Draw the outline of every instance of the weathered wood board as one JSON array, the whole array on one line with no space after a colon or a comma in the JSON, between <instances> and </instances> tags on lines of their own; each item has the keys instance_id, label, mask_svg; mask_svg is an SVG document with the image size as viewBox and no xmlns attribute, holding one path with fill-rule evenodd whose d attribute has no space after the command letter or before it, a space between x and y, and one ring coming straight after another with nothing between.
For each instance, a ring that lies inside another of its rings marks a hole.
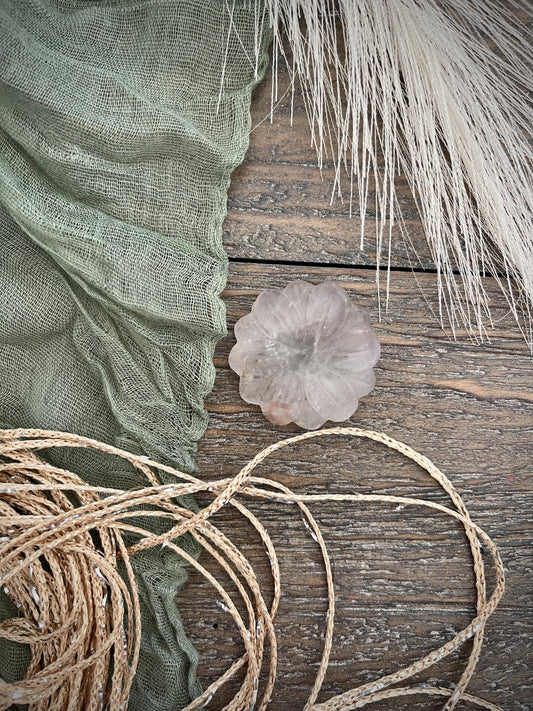
<instances>
[{"instance_id":1,"label":"weathered wood board","mask_svg":"<svg viewBox=\"0 0 533 711\"><path fill-rule=\"evenodd\" d=\"M230 279L224 295L228 310L229 336L216 348L216 387L207 402L211 426L199 446L199 470L206 479L232 476L263 447L301 430L293 426L278 428L265 420L257 407L243 403L238 394L238 377L227 368L234 321L248 312L258 292L300 278L315 282L334 280L349 290L355 301L369 310L383 348L375 388L350 421L359 427L386 432L430 457L456 485L475 519L499 546L506 569L508 591L487 627L484 650L470 690L510 711L533 711L533 558L531 547L533 536L533 361L493 279L485 279L496 319L490 343L477 343L462 331L453 339L439 327L435 268L405 176L397 176L398 197L407 230L407 240L395 225L391 231L389 303L385 303L386 246L378 259L375 187L371 185L363 230L355 205L350 217L349 180L343 175L343 198L331 192L336 170L331 160L319 171L300 91L291 92L287 75L280 66L278 101L271 121L271 86L269 77L257 88L252 105L252 129L246 162L233 174L223 238L230 258ZM337 607L333 657L319 701L404 666L451 638L474 614L473 572L462 528L445 517L417 509L397 510L394 506L314 505L333 560ZM325 579L318 552L293 506L254 502L249 505L265 524L279 552L284 593L276 625L280 648L279 677L270 709L274 711L303 709L320 661L326 605ZM298 491L412 494L446 503L446 497L419 467L376 443L342 438L320 438L280 451L259 470ZM200 673L206 683L218 677L244 649L230 617L221 611L210 588L194 571L179 600L186 627L201 655ZM216 516L218 524L253 561L266 591L271 591L269 567L257 535L230 509ZM417 680L452 686L465 667L469 645ZM379 710L438 711L444 701L423 696L372 705ZM222 709L236 683L215 698L209 708ZM375 264L383 267L377 289ZM462 701L460 709L476 708Z\"/></svg>"},{"instance_id":2,"label":"weathered wood board","mask_svg":"<svg viewBox=\"0 0 533 711\"><path fill-rule=\"evenodd\" d=\"M378 317L374 269L232 263L226 293L230 334L216 351L217 380L209 400L210 427L199 447L199 466L202 478L231 477L261 448L300 430L296 427L276 427L265 420L257 407L245 404L238 395L238 377L228 369L227 356L233 343L232 328L235 320L247 312L259 291L301 278L316 282L331 278L349 290L353 299L370 311L383 348L375 389L362 403L350 422L360 427L384 431L427 455L450 477L462 495L472 515L500 547L507 573L507 593L487 627L485 647L470 690L510 711L533 710L532 515L533 384L531 355L503 307L491 343L476 344L461 333L455 343L439 328L431 311L437 304L434 273L416 275L427 300L423 300L412 273L392 272L389 312ZM442 516L416 509L397 511L394 506L320 505L313 508L322 527L334 562L337 609L333 659L320 700L411 662L452 637L473 616L475 599L469 553L461 527ZM280 645L279 679L271 706L274 711L302 709L319 664L327 596L318 552L293 507L271 503L250 505L260 516L279 550L284 594L276 626ZM446 503L446 499L422 469L376 443L340 438L320 438L283 451L261 466L261 471L302 492L351 491L410 494ZM178 600L188 632L201 654L200 673L205 682L216 679L243 650L231 618L217 607L214 593L195 572ZM266 590L271 590L268 569L260 541L233 511L224 511L216 520L257 565ZM467 657L468 643L463 650L422 677L448 685L459 678ZM435 711L444 705L441 701L420 696L372 705L377 709ZM222 709L230 689L209 706ZM463 702L460 709L475 708Z\"/></svg>"},{"instance_id":3,"label":"weathered wood board","mask_svg":"<svg viewBox=\"0 0 533 711\"><path fill-rule=\"evenodd\" d=\"M364 249L360 249L361 237L361 224L355 200L350 218L350 181L344 170L340 173L342 196L332 194L335 170L331 160L325 162L322 171L318 170L316 151L311 145L311 136L301 94L296 86L294 94L294 110L291 112L291 93L287 74L280 64L279 95L271 121L271 87L270 76L256 89L252 106L252 129L249 148L244 164L234 173L228 196L228 216L224 225L224 242L230 257L291 262L375 265L378 258L376 251L376 230L375 189L370 182L364 229ZM401 234L398 226L393 226L391 238L391 264L401 267L432 268L433 263L421 226L415 204L405 177L400 175L397 179L397 195L408 232L407 241ZM387 257L389 236L387 230L383 237L382 262Z\"/></svg>"}]
</instances>

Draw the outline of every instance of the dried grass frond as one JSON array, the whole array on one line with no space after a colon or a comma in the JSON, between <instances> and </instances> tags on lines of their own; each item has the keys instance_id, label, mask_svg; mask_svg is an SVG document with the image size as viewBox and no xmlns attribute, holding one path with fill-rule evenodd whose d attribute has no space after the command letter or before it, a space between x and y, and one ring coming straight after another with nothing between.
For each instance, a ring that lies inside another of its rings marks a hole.
<instances>
[{"instance_id":1,"label":"dried grass frond","mask_svg":"<svg viewBox=\"0 0 533 711\"><path fill-rule=\"evenodd\" d=\"M492 323L489 299L484 284L484 275L495 277L528 343L532 345L533 269L532 217L533 213L532 147L527 138L533 122L529 92L533 85L531 36L525 23L531 14L523 0L504 3L494 0L350 0L264 0L274 35L274 75L280 56L286 58L291 76L300 82L320 167L327 157L336 165L334 192L339 192L345 169L349 176L349 195L361 219L361 245L368 199L369 176L376 176L378 225L376 232L377 251L382 259L390 255L392 225L403 224L395 189L396 175L404 173L413 192L437 272L441 323L450 325L453 333L464 325L478 339L484 339ZM290 59L283 46L286 40L290 47ZM272 100L276 100L276 78Z\"/></svg>"}]
</instances>

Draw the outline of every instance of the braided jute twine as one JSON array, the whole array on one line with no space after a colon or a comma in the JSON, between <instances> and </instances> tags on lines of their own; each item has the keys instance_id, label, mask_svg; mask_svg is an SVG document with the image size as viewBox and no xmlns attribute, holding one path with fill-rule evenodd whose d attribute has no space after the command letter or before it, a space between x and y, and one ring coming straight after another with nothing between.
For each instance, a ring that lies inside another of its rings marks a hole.
<instances>
[{"instance_id":1,"label":"braided jute twine","mask_svg":"<svg viewBox=\"0 0 533 711\"><path fill-rule=\"evenodd\" d=\"M385 434L353 427L307 432L276 443L259 452L235 477L209 482L105 444L73 434L39 430L0 430L0 583L20 613L0 625L0 638L30 646L31 660L24 680L10 684L0 679L0 710L15 704L29 704L30 711L119 711L126 708L139 654L141 627L139 597L130 557L154 546L169 546L207 579L236 623L246 651L185 710L190 711L206 706L219 688L244 667L240 688L224 709L235 711L265 710L271 698L276 676L277 648L273 623L282 593L276 549L263 525L245 505L243 499L273 500L282 504L296 504L321 552L325 570L328 598L323 652L318 672L304 711L349 711L379 700L418 694L446 696L444 711L452 711L461 698L488 710L501 711L498 706L465 693L480 654L485 623L498 604L504 591L504 570L498 551L488 535L472 521L461 498L449 480L429 459ZM450 640L411 665L317 704L316 700L327 670L333 639L335 599L331 566L324 538L307 505L319 501L359 504L371 501L439 511L461 522L470 545L476 584L476 613L471 622ZM418 498L372 494L296 494L277 481L251 475L257 465L277 450L311 438L338 435L370 439L383 444L419 464L449 494L450 507ZM88 485L75 474L44 462L34 452L57 447L90 447L128 460L147 484L141 488L126 491ZM254 569L238 548L209 519L224 506L233 506L259 533L270 563L274 591L272 604L267 607ZM428 685L396 686L451 654L470 638L474 638L467 665L453 690ZM175 539L188 531L230 576L246 610L242 615L229 593L203 565L180 548ZM176 497L201 492L213 496L211 503L196 514L181 506ZM495 589L487 595L481 544L491 553L496 572ZM155 516L169 520L169 531L159 536L142 526L143 519ZM161 485L157 471L176 476L176 483Z\"/></svg>"}]
</instances>

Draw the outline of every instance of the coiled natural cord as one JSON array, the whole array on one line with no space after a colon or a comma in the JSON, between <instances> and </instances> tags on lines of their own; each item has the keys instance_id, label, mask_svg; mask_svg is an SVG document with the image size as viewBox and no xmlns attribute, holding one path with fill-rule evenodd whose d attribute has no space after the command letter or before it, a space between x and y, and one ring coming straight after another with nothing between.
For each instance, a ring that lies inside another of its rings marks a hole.
<instances>
[{"instance_id":1,"label":"coiled natural cord","mask_svg":"<svg viewBox=\"0 0 533 711\"><path fill-rule=\"evenodd\" d=\"M256 455L234 478L206 482L153 461L77 435L39 430L0 430L0 582L20 613L0 626L0 638L29 645L32 658L24 680L12 684L0 679L0 710L16 704L29 704L30 711L120 711L125 709L138 658L141 626L138 592L129 557L156 545L169 546L182 556L206 578L238 626L246 653L187 707L187 711L203 707L227 680L245 665L244 678L237 693L225 707L229 711L265 709L272 695L276 674L276 636L273 624L282 591L276 552L266 529L240 499L244 498L267 499L298 505L321 552L325 568L329 605L325 623L325 639L321 663L304 711L349 711L379 700L413 694L446 695L445 711L452 711L461 697L482 708L499 711L497 706L465 693L480 654L485 624L504 592L504 572L499 553L488 535L472 521L455 487L429 459L385 434L353 427L308 432L273 444ZM324 538L307 505L319 501L340 501L348 503L382 502L409 507L424 507L445 513L462 523L470 545L476 582L477 612L473 620L450 641L409 666L320 703L315 703L326 673L333 640L335 600L331 567ZM445 490L451 501L450 507L417 498L371 494L297 494L274 480L251 475L256 466L275 451L306 439L328 435L346 435L378 441L418 463ZM144 487L128 491L90 486L73 473L44 462L35 452L52 447L90 447L127 459L147 482ZM275 594L268 608L256 575L248 560L210 520L214 513L227 505L235 507L258 531L270 562ZM474 637L468 663L454 690L423 685L394 687L437 662ZM232 579L244 604L245 616L218 580L200 563L180 548L176 538L189 531ZM176 501L183 494L212 493L212 503L194 514ZM481 543L490 551L496 571L496 585L487 597ZM155 516L169 520L169 531L157 537L142 524L143 519ZM161 485L157 470L176 476L176 483ZM263 684L261 673L268 647L269 670Z\"/></svg>"}]
</instances>

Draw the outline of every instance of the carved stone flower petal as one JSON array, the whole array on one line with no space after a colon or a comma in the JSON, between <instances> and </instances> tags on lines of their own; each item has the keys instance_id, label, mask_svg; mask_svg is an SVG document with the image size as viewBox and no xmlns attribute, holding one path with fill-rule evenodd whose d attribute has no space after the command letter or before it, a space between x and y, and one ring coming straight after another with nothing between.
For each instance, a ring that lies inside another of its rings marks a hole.
<instances>
[{"instance_id":1,"label":"carved stone flower petal","mask_svg":"<svg viewBox=\"0 0 533 711\"><path fill-rule=\"evenodd\" d=\"M357 408L359 398L371 391L375 383L373 368L379 358L380 348L378 340L370 329L369 318L363 310L352 303L344 290L330 281L315 286L304 281L294 281L283 289L271 289L260 293L250 312L235 324L236 343L229 356L230 367L240 375L240 393L245 401L260 405L265 416L274 423L282 425L293 422L307 429L316 429L329 420L338 422L349 418Z\"/></svg>"}]
</instances>

